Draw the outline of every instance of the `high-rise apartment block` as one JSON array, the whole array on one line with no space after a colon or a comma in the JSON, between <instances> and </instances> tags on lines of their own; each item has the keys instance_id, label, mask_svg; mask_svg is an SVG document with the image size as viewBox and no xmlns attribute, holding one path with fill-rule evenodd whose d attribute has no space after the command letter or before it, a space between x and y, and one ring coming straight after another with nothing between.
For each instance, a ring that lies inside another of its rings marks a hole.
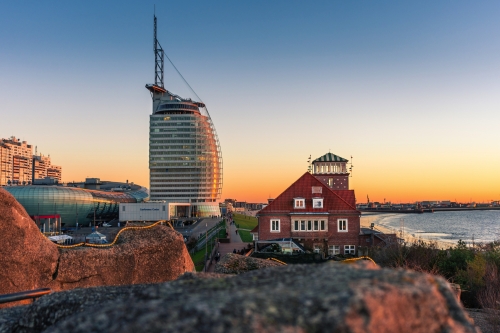
<instances>
[{"instance_id":1,"label":"high-rise apartment block","mask_svg":"<svg viewBox=\"0 0 500 333\"><path fill-rule=\"evenodd\" d=\"M61 177L62 172L62 168L60 166L56 166L51 164L50 156L45 156L41 155L33 155L33 180L38 179L42 179L48 177L53 178L59 182L63 181Z\"/></svg>"},{"instance_id":2,"label":"high-rise apartment block","mask_svg":"<svg viewBox=\"0 0 500 333\"><path fill-rule=\"evenodd\" d=\"M29 144L25 141L21 141L15 137L0 140L0 186L11 185L22 185L31 184L34 179L39 179L47 177L51 177L61 182L61 167L52 165L49 157L38 155L33 155L33 146Z\"/></svg>"}]
</instances>

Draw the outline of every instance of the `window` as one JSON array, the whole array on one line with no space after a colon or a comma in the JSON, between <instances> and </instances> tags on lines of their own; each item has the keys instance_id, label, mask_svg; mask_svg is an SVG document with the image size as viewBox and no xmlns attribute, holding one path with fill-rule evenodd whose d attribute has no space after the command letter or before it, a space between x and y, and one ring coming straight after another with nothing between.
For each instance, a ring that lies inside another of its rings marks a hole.
<instances>
[{"instance_id":1,"label":"window","mask_svg":"<svg viewBox=\"0 0 500 333\"><path fill-rule=\"evenodd\" d=\"M125 211L125 206L122 206L122 211Z\"/></svg>"},{"instance_id":2,"label":"window","mask_svg":"<svg viewBox=\"0 0 500 333\"><path fill-rule=\"evenodd\" d=\"M345 245L344 248L344 254L348 254L355 255L355 245Z\"/></svg>"},{"instance_id":3,"label":"window","mask_svg":"<svg viewBox=\"0 0 500 333\"><path fill-rule=\"evenodd\" d=\"M294 201L294 208L305 208L305 199L301 198L295 198Z\"/></svg>"},{"instance_id":4,"label":"window","mask_svg":"<svg viewBox=\"0 0 500 333\"><path fill-rule=\"evenodd\" d=\"M272 220L270 221L271 227L271 232L279 232L280 230L280 221L279 219L277 220Z\"/></svg>"},{"instance_id":5,"label":"window","mask_svg":"<svg viewBox=\"0 0 500 333\"><path fill-rule=\"evenodd\" d=\"M321 231L319 230L325 231L327 227L326 225L326 221L324 220L294 220L292 224L292 231Z\"/></svg>"},{"instance_id":6,"label":"window","mask_svg":"<svg viewBox=\"0 0 500 333\"><path fill-rule=\"evenodd\" d=\"M341 232L347 232L348 230L348 223L347 219L338 219L338 231Z\"/></svg>"},{"instance_id":7,"label":"window","mask_svg":"<svg viewBox=\"0 0 500 333\"><path fill-rule=\"evenodd\" d=\"M318 245L314 245L314 253L320 253L320 246Z\"/></svg>"},{"instance_id":8,"label":"window","mask_svg":"<svg viewBox=\"0 0 500 333\"><path fill-rule=\"evenodd\" d=\"M331 245L330 247L329 245L328 254L331 255L335 255L340 254L340 246L338 245Z\"/></svg>"},{"instance_id":9,"label":"window","mask_svg":"<svg viewBox=\"0 0 500 333\"><path fill-rule=\"evenodd\" d=\"M323 208L323 198L313 198L313 208Z\"/></svg>"},{"instance_id":10,"label":"window","mask_svg":"<svg viewBox=\"0 0 500 333\"><path fill-rule=\"evenodd\" d=\"M328 183L329 186L331 187L333 184L333 178L329 178Z\"/></svg>"},{"instance_id":11,"label":"window","mask_svg":"<svg viewBox=\"0 0 500 333\"><path fill-rule=\"evenodd\" d=\"M162 211L165 211L165 206L162 206Z\"/></svg>"}]
</instances>

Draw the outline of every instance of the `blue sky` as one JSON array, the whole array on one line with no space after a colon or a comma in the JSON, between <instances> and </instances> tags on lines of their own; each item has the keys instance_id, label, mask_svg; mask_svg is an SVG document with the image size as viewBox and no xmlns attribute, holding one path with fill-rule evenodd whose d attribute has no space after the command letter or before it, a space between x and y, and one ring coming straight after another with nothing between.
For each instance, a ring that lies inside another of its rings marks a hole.
<instances>
[{"instance_id":1,"label":"blue sky","mask_svg":"<svg viewBox=\"0 0 500 333\"><path fill-rule=\"evenodd\" d=\"M169 1L156 4L159 40L165 51L209 108L220 138L224 160L224 197L235 197L240 200L261 201L278 194L307 170L307 156L319 157L329 151L347 158L354 156L355 171L351 182L361 202L368 193L372 199L412 200L468 198L483 200L498 198L500 158L498 152L500 113L500 40L500 1L437 1L403 2L389 1L250 1ZM152 18L154 2L146 1L21 1L0 3L0 133L2 137L14 135L38 146L38 151L52 156L53 163L63 166L63 179L68 181L91 177L120 180L130 179L148 186L148 116L151 111L150 96L144 85L153 81L154 71ZM167 63L165 86L181 96L194 97Z\"/></svg>"}]
</instances>

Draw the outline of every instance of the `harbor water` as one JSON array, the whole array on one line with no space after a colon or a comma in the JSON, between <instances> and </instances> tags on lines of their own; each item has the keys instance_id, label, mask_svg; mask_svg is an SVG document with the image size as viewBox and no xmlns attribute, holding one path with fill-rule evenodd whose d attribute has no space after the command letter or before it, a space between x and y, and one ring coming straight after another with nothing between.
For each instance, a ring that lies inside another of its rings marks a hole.
<instances>
[{"instance_id":1,"label":"harbor water","mask_svg":"<svg viewBox=\"0 0 500 333\"><path fill-rule=\"evenodd\" d=\"M441 241L455 244L460 240L464 240L467 244L476 243L488 243L494 241L500 241L500 210L482 210L474 211L470 211L455 211L439 212L419 214L381 214L376 217L374 223L390 229L398 233L402 230L407 234L419 239Z\"/></svg>"}]
</instances>

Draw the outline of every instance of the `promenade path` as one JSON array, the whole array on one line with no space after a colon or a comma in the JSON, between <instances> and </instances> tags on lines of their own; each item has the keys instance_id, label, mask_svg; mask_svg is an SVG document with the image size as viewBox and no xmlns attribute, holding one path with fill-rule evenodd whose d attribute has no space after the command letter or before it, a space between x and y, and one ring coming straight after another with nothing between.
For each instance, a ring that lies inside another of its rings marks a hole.
<instances>
[{"instance_id":1,"label":"promenade path","mask_svg":"<svg viewBox=\"0 0 500 333\"><path fill-rule=\"evenodd\" d=\"M230 242L228 243L220 243L218 251L221 257L228 253L233 253L234 249L238 251L247 247L247 245L252 243L247 243L242 241L239 233L236 233L237 228L234 224L230 224L229 227L229 233L228 231ZM216 263L214 259L212 263L208 268L208 272L214 272L215 265Z\"/></svg>"}]
</instances>

